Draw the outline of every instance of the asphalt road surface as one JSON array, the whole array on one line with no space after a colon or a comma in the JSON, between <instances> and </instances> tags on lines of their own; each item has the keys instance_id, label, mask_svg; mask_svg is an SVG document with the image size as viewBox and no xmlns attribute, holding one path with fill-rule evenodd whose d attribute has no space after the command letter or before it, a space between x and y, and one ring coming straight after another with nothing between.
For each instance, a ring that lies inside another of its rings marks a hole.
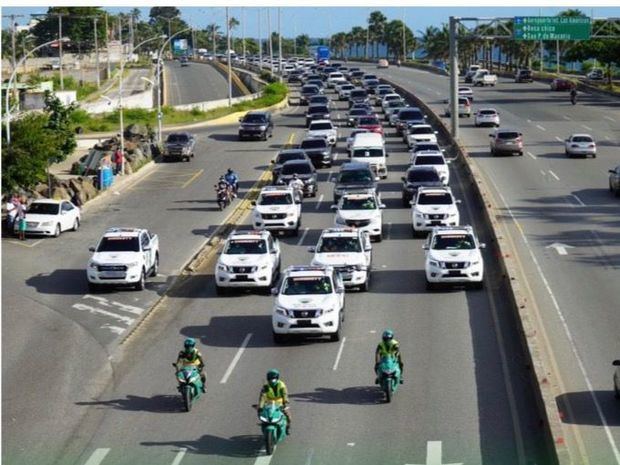
<instances>
[{"instance_id":1,"label":"asphalt road surface","mask_svg":"<svg viewBox=\"0 0 620 465\"><path fill-rule=\"evenodd\" d=\"M506 216L512 224L511 237L517 248L520 262L533 293L564 392L557 399L572 453L578 463L620 465L620 404L613 398L611 361L620 357L620 306L618 296L620 277L620 202L608 190L608 170L620 164L620 99L579 93L577 106L570 105L568 93L550 91L548 85L540 83L519 84L501 78L496 87L474 88L474 108L493 107L500 111L501 127L518 129L524 133L525 153L523 157L490 157L488 142L489 128L474 128L473 119L461 118L461 139L477 165L481 168ZM413 69L393 68L384 71L368 68L412 91L433 108L442 115L449 88L449 78ZM598 152L596 158L566 158L563 140L573 133L589 133L596 139Z\"/></svg>"},{"instance_id":2,"label":"asphalt road surface","mask_svg":"<svg viewBox=\"0 0 620 465\"><path fill-rule=\"evenodd\" d=\"M310 340L275 347L271 337L272 297L246 293L228 297L215 297L212 262L206 264L168 298L125 344L118 345L143 310L152 305L182 265L229 212L217 212L212 189L216 176L230 166L240 172L242 193L259 177L277 150L289 142L299 142L304 132L303 109L292 107L276 118L274 138L266 142L237 142L235 127L221 127L198 134L197 157L190 163L160 164L146 177L102 206L89 211L80 232L20 245L4 240L3 459L14 464L230 464L421 464L441 456L438 463L487 464L548 464L532 393L511 314L502 308L508 297L499 282L493 246L485 251L487 277L483 291L457 289L428 293L424 286L422 239L411 238L410 210L401 206L400 179L410 159L402 141L387 132L390 176L379 185L384 203L384 242L374 244L372 285L369 293L347 292L344 337L339 343ZM87 248L110 225L144 226L160 234L161 273L143 292L117 291L92 296L87 293L84 268L88 258ZM265 457L253 405L268 367L280 368L292 396L293 434L269 457ZM334 168L320 170L319 197L303 201L303 228L298 238L281 237L283 266L311 262L307 247L316 243L322 229L333 226L331 178L346 156L341 146L348 131L341 127L338 158ZM208 391L190 413L183 413L171 364L186 336L197 338L208 365ZM406 380L391 404L385 404L372 374L373 351L384 328L393 327L402 346ZM482 241L490 242L482 229L479 211L456 168L452 185L461 206L462 223L476 226ZM12 381L25 371L42 374L46 382L27 386ZM337 122L344 122L344 104L337 104Z\"/></svg>"},{"instance_id":3,"label":"asphalt road surface","mask_svg":"<svg viewBox=\"0 0 620 465\"><path fill-rule=\"evenodd\" d=\"M228 83L226 77L219 72L214 65L203 63L191 62L189 66L182 67L178 61L166 61L165 65L168 78L166 83L167 99L167 104L171 106L224 99L228 97ZM233 98L242 95L238 88L233 84Z\"/></svg>"}]
</instances>

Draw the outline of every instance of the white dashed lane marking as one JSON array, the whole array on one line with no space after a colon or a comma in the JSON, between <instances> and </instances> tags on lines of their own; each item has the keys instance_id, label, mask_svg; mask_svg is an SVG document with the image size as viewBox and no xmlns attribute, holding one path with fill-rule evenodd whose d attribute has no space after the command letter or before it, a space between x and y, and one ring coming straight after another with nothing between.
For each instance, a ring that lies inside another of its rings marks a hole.
<instances>
[{"instance_id":1,"label":"white dashed lane marking","mask_svg":"<svg viewBox=\"0 0 620 465\"><path fill-rule=\"evenodd\" d=\"M542 131L546 131L546 129L542 126L540 125L536 125L536 127Z\"/></svg>"},{"instance_id":2,"label":"white dashed lane marking","mask_svg":"<svg viewBox=\"0 0 620 465\"><path fill-rule=\"evenodd\" d=\"M527 152L527 155L531 157L531 158L535 160L538 158L530 152Z\"/></svg>"},{"instance_id":3,"label":"white dashed lane marking","mask_svg":"<svg viewBox=\"0 0 620 465\"><path fill-rule=\"evenodd\" d=\"M553 171L549 170L550 175L554 177L555 179L559 181L560 179Z\"/></svg>"}]
</instances>

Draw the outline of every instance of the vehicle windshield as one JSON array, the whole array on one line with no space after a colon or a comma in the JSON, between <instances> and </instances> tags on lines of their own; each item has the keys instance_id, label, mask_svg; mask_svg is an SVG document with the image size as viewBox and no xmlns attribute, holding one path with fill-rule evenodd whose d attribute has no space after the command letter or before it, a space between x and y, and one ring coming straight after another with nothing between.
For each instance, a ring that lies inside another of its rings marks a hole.
<instances>
[{"instance_id":1,"label":"vehicle windshield","mask_svg":"<svg viewBox=\"0 0 620 465\"><path fill-rule=\"evenodd\" d=\"M328 110L327 106L322 105L320 106L313 106L308 109L308 113L310 114L323 113L329 113L329 108Z\"/></svg>"},{"instance_id":2,"label":"vehicle windshield","mask_svg":"<svg viewBox=\"0 0 620 465\"><path fill-rule=\"evenodd\" d=\"M417 198L416 204L421 205L452 205L453 201L451 194L447 193L420 193Z\"/></svg>"},{"instance_id":3,"label":"vehicle windshield","mask_svg":"<svg viewBox=\"0 0 620 465\"><path fill-rule=\"evenodd\" d=\"M363 79L367 81L370 80L377 80L377 77L374 75L365 75Z\"/></svg>"},{"instance_id":4,"label":"vehicle windshield","mask_svg":"<svg viewBox=\"0 0 620 465\"><path fill-rule=\"evenodd\" d=\"M572 138L572 142L585 142L589 143L593 142L593 139L591 137L587 136L575 136Z\"/></svg>"},{"instance_id":5,"label":"vehicle windshield","mask_svg":"<svg viewBox=\"0 0 620 465\"><path fill-rule=\"evenodd\" d=\"M416 128L410 128L409 131L410 134L431 134L434 132L432 128L430 127L420 127Z\"/></svg>"},{"instance_id":6,"label":"vehicle windshield","mask_svg":"<svg viewBox=\"0 0 620 465\"><path fill-rule=\"evenodd\" d=\"M60 204L37 202L33 202L27 210L27 213L33 214L50 215L57 215L59 212Z\"/></svg>"},{"instance_id":7,"label":"vehicle windshield","mask_svg":"<svg viewBox=\"0 0 620 465\"><path fill-rule=\"evenodd\" d=\"M326 148L327 146L327 142L325 139L319 138L315 138L317 139L311 139L303 140L301 144L301 148L304 149L311 149Z\"/></svg>"},{"instance_id":8,"label":"vehicle windshield","mask_svg":"<svg viewBox=\"0 0 620 465\"><path fill-rule=\"evenodd\" d=\"M262 254L267 253L267 248L265 240L259 239L238 239L229 241L224 253L230 255Z\"/></svg>"},{"instance_id":9,"label":"vehicle windshield","mask_svg":"<svg viewBox=\"0 0 620 465\"><path fill-rule=\"evenodd\" d=\"M346 170L348 171L341 172L338 179L338 182L343 183L371 183L374 179L370 171L366 170L358 170L354 171L350 170Z\"/></svg>"},{"instance_id":10,"label":"vehicle windshield","mask_svg":"<svg viewBox=\"0 0 620 465\"><path fill-rule=\"evenodd\" d=\"M365 81L367 86L374 86L378 85L379 81L375 79L368 79Z\"/></svg>"},{"instance_id":11,"label":"vehicle windshield","mask_svg":"<svg viewBox=\"0 0 620 465\"><path fill-rule=\"evenodd\" d=\"M401 106L403 106L403 103L401 99L399 98L391 98L393 99L388 99L387 107L390 108L395 108Z\"/></svg>"},{"instance_id":12,"label":"vehicle windshield","mask_svg":"<svg viewBox=\"0 0 620 465\"><path fill-rule=\"evenodd\" d=\"M515 139L519 137L519 133L515 132L501 132L497 133L497 138L500 139Z\"/></svg>"},{"instance_id":13,"label":"vehicle windshield","mask_svg":"<svg viewBox=\"0 0 620 465\"><path fill-rule=\"evenodd\" d=\"M436 171L429 169L416 169L408 172L407 178L407 182L439 182L440 180L438 173Z\"/></svg>"},{"instance_id":14,"label":"vehicle windshield","mask_svg":"<svg viewBox=\"0 0 620 465\"><path fill-rule=\"evenodd\" d=\"M316 96L311 97L310 102L311 105L315 105L320 104L325 105L329 102L328 97L320 95Z\"/></svg>"},{"instance_id":15,"label":"vehicle windshield","mask_svg":"<svg viewBox=\"0 0 620 465\"><path fill-rule=\"evenodd\" d=\"M332 293L332 286L330 278L326 276L307 276L303 277L288 277L284 283L282 293L284 295L299 295L322 294L328 294Z\"/></svg>"},{"instance_id":16,"label":"vehicle windshield","mask_svg":"<svg viewBox=\"0 0 620 465\"><path fill-rule=\"evenodd\" d=\"M377 208L377 206L374 197L343 197L342 203L339 209L344 210L373 210Z\"/></svg>"},{"instance_id":17,"label":"vehicle windshield","mask_svg":"<svg viewBox=\"0 0 620 465\"><path fill-rule=\"evenodd\" d=\"M277 162L279 164L283 164L287 161L294 160L305 160L306 157L304 152L300 151L296 152L282 153L278 155Z\"/></svg>"},{"instance_id":18,"label":"vehicle windshield","mask_svg":"<svg viewBox=\"0 0 620 465\"><path fill-rule=\"evenodd\" d=\"M306 86L302 87L301 93L305 93L308 94L313 93L317 93L319 90L317 86L311 85L313 86Z\"/></svg>"},{"instance_id":19,"label":"vehicle windshield","mask_svg":"<svg viewBox=\"0 0 620 465\"><path fill-rule=\"evenodd\" d=\"M288 163L283 165L281 172L283 175L296 174L312 174L312 168L310 163Z\"/></svg>"},{"instance_id":20,"label":"vehicle windshield","mask_svg":"<svg viewBox=\"0 0 620 465\"><path fill-rule=\"evenodd\" d=\"M358 119L358 124L363 125L380 125L380 124L377 118L373 117L362 117Z\"/></svg>"},{"instance_id":21,"label":"vehicle windshield","mask_svg":"<svg viewBox=\"0 0 620 465\"><path fill-rule=\"evenodd\" d=\"M266 119L265 115L255 114L247 114L244 118L243 122L246 123L265 123Z\"/></svg>"},{"instance_id":22,"label":"vehicle windshield","mask_svg":"<svg viewBox=\"0 0 620 465\"><path fill-rule=\"evenodd\" d=\"M333 129L333 128L332 124L328 122L323 122L325 123L312 123L309 128L310 131L319 130L329 130Z\"/></svg>"},{"instance_id":23,"label":"vehicle windshield","mask_svg":"<svg viewBox=\"0 0 620 465\"><path fill-rule=\"evenodd\" d=\"M480 110L479 113L481 115L495 115L497 114L495 110Z\"/></svg>"},{"instance_id":24,"label":"vehicle windshield","mask_svg":"<svg viewBox=\"0 0 620 465\"><path fill-rule=\"evenodd\" d=\"M431 245L431 249L436 250L471 250L475 248L475 241L472 235L468 234L443 234L435 236L432 244Z\"/></svg>"},{"instance_id":25,"label":"vehicle windshield","mask_svg":"<svg viewBox=\"0 0 620 465\"><path fill-rule=\"evenodd\" d=\"M354 253L361 252L361 247L359 239L355 237L323 237L317 248L317 253L333 253L337 252L344 253Z\"/></svg>"},{"instance_id":26,"label":"vehicle windshield","mask_svg":"<svg viewBox=\"0 0 620 465\"><path fill-rule=\"evenodd\" d=\"M368 114L368 110L363 108L355 108L351 110L350 109L349 115L352 116L357 116L364 115Z\"/></svg>"},{"instance_id":27,"label":"vehicle windshield","mask_svg":"<svg viewBox=\"0 0 620 465\"><path fill-rule=\"evenodd\" d=\"M418 111L414 110L404 110L406 111L401 111L399 114L399 118L405 120L420 120L424 119L422 113Z\"/></svg>"},{"instance_id":28,"label":"vehicle windshield","mask_svg":"<svg viewBox=\"0 0 620 465\"><path fill-rule=\"evenodd\" d=\"M341 86L341 90L351 90L355 88L356 87L350 84L346 84Z\"/></svg>"},{"instance_id":29,"label":"vehicle windshield","mask_svg":"<svg viewBox=\"0 0 620 465\"><path fill-rule=\"evenodd\" d=\"M352 92L351 90L350 96L351 98L366 97L367 97L367 94L365 90L353 90Z\"/></svg>"},{"instance_id":30,"label":"vehicle windshield","mask_svg":"<svg viewBox=\"0 0 620 465\"><path fill-rule=\"evenodd\" d=\"M418 166L431 165L444 165L446 160L441 156L426 155L424 156L417 156L415 159L414 165Z\"/></svg>"},{"instance_id":31,"label":"vehicle windshield","mask_svg":"<svg viewBox=\"0 0 620 465\"><path fill-rule=\"evenodd\" d=\"M97 249L97 252L140 252L139 238L136 236L124 237L118 236L120 237L104 237L101 241Z\"/></svg>"},{"instance_id":32,"label":"vehicle windshield","mask_svg":"<svg viewBox=\"0 0 620 465\"><path fill-rule=\"evenodd\" d=\"M288 193L271 193L267 194L262 194L259 202L257 203L260 205L288 205L293 204L292 196Z\"/></svg>"},{"instance_id":33,"label":"vehicle windshield","mask_svg":"<svg viewBox=\"0 0 620 465\"><path fill-rule=\"evenodd\" d=\"M363 149L357 149L353 151L353 155L351 155L355 158L378 157L383 157L384 155L383 150L379 148L365 148Z\"/></svg>"},{"instance_id":34,"label":"vehicle windshield","mask_svg":"<svg viewBox=\"0 0 620 465\"><path fill-rule=\"evenodd\" d=\"M414 152L429 151L440 151L440 149L438 145L433 143L419 143L421 144L416 144L414 147Z\"/></svg>"},{"instance_id":35,"label":"vehicle windshield","mask_svg":"<svg viewBox=\"0 0 620 465\"><path fill-rule=\"evenodd\" d=\"M167 138L167 142L172 143L183 143L188 142L189 138L187 135L183 134L170 134Z\"/></svg>"}]
</instances>

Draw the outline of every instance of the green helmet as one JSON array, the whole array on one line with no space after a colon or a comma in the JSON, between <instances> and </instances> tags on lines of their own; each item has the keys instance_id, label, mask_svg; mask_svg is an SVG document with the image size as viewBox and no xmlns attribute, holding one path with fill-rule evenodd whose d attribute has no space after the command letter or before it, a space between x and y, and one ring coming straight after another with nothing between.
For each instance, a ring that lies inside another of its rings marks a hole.
<instances>
[{"instance_id":1,"label":"green helmet","mask_svg":"<svg viewBox=\"0 0 620 465\"><path fill-rule=\"evenodd\" d=\"M387 343L393 340L394 336L394 332L390 329L387 329L383 332L382 337L383 341Z\"/></svg>"},{"instance_id":2,"label":"green helmet","mask_svg":"<svg viewBox=\"0 0 620 465\"><path fill-rule=\"evenodd\" d=\"M276 369L271 369L267 372L266 377L269 384L274 385L279 381L280 376L280 372Z\"/></svg>"},{"instance_id":3,"label":"green helmet","mask_svg":"<svg viewBox=\"0 0 620 465\"><path fill-rule=\"evenodd\" d=\"M184 347L187 353L191 351L195 348L196 344L196 342L194 338L186 338L184 342Z\"/></svg>"}]
</instances>

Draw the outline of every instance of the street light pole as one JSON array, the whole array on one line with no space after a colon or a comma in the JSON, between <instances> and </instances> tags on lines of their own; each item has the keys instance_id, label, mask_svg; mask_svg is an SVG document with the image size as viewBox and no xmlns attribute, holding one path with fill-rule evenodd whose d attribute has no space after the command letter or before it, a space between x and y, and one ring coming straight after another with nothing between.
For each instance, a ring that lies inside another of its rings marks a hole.
<instances>
[{"instance_id":1,"label":"street light pole","mask_svg":"<svg viewBox=\"0 0 620 465\"><path fill-rule=\"evenodd\" d=\"M59 41L59 68L60 84L61 90L64 90L63 67L63 56L62 39L61 41L62 35L62 17L63 15L59 13L58 15L59 27L58 39Z\"/></svg>"},{"instance_id":2,"label":"street light pole","mask_svg":"<svg viewBox=\"0 0 620 465\"><path fill-rule=\"evenodd\" d=\"M281 8L278 8L278 44L279 52L278 50L279 59L278 68L279 78L279 82L282 82L283 68L282 64L283 60L282 51L282 46L281 23Z\"/></svg>"},{"instance_id":3,"label":"street light pole","mask_svg":"<svg viewBox=\"0 0 620 465\"><path fill-rule=\"evenodd\" d=\"M262 69L263 55L262 43L261 28L261 8L257 8L258 18L258 29L259 61L259 69Z\"/></svg>"},{"instance_id":4,"label":"street light pole","mask_svg":"<svg viewBox=\"0 0 620 465\"><path fill-rule=\"evenodd\" d=\"M121 170L121 174L125 175L124 137L123 105L122 99L123 97L123 76L124 68L126 60L123 60L121 56L120 70L119 81L119 109L120 131L120 142L122 157ZM151 41L165 38L165 35L161 36L152 37L141 42L137 45L131 50L129 55L133 55L134 51L144 44Z\"/></svg>"},{"instance_id":5,"label":"street light pole","mask_svg":"<svg viewBox=\"0 0 620 465\"><path fill-rule=\"evenodd\" d=\"M230 29L231 29L229 21L229 9L230 8L226 7L226 17L227 39L227 57L228 79L228 107L232 106L232 79L231 58L231 52Z\"/></svg>"},{"instance_id":6,"label":"street light pole","mask_svg":"<svg viewBox=\"0 0 620 465\"><path fill-rule=\"evenodd\" d=\"M449 46L450 68L450 98L449 102L451 121L451 130L453 138L458 141L459 135L459 130L458 95L458 66L457 31L458 18L450 16L449 21Z\"/></svg>"},{"instance_id":7,"label":"street light pole","mask_svg":"<svg viewBox=\"0 0 620 465\"><path fill-rule=\"evenodd\" d=\"M9 98L11 85L17 74L17 70L22 63L25 62L28 57L38 50L54 43L57 40L53 40L42 44L36 47L24 55L16 65L12 72L7 85L7 89L5 93L5 116L6 120L5 124L6 128L7 146L10 146L11 141L10 132L10 117ZM59 39L60 43L69 41L69 38L65 37Z\"/></svg>"},{"instance_id":8,"label":"street light pole","mask_svg":"<svg viewBox=\"0 0 620 465\"><path fill-rule=\"evenodd\" d=\"M96 57L96 69L97 67L96 78L97 88L100 88L100 60L99 53L98 40L97 33L98 35L97 24L98 19L99 18L95 17L93 18L94 24L94 41Z\"/></svg>"}]
</instances>

